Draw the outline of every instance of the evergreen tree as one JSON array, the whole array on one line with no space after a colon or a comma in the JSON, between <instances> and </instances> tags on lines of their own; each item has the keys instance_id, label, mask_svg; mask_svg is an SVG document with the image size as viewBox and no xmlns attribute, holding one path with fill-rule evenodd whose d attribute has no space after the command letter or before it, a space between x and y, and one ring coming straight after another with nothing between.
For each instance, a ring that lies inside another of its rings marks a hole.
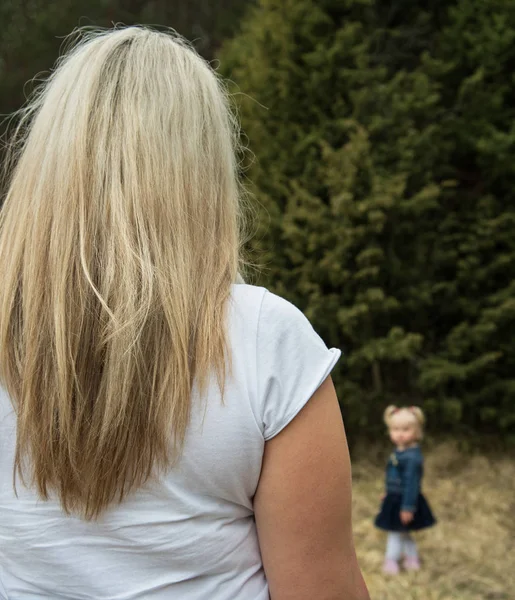
<instances>
[{"instance_id":1,"label":"evergreen tree","mask_svg":"<svg viewBox=\"0 0 515 600\"><path fill-rule=\"evenodd\" d=\"M244 129L256 158L249 172L260 213L260 231L251 249L263 264L263 282L301 306L329 345L339 345L347 352L336 380L348 421L359 426L379 424L382 405L391 402L423 403L431 419L465 431L491 429L509 434L515 424L514 375L515 344L509 335L514 323L515 256L512 146L514 142L511 65L515 56L515 2L510 0L508 10L493 0L417 3L401 0L387 4L366 0L262 0L237 37L222 52L222 65L243 93L238 97Z\"/></svg>"}]
</instances>

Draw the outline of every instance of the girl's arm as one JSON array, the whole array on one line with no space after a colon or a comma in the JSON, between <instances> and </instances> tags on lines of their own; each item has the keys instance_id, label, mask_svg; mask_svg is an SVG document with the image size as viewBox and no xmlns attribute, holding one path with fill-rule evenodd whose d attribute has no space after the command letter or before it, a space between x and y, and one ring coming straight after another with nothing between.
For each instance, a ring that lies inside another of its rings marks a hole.
<instances>
[{"instance_id":1,"label":"girl's arm","mask_svg":"<svg viewBox=\"0 0 515 600\"><path fill-rule=\"evenodd\" d=\"M405 465L404 480L404 487L401 508L402 512L407 512L414 513L416 509L417 501L420 490L420 486L422 467L422 462L418 456L407 458L407 464Z\"/></svg>"}]
</instances>

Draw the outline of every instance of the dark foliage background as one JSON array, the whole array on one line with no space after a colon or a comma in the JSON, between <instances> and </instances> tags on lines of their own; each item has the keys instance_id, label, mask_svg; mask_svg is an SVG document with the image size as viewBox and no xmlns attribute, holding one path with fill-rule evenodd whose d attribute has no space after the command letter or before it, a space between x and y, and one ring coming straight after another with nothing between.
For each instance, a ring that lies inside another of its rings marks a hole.
<instances>
[{"instance_id":1,"label":"dark foliage background","mask_svg":"<svg viewBox=\"0 0 515 600\"><path fill-rule=\"evenodd\" d=\"M334 376L349 430L360 434L381 428L380 412L388 402L422 404L434 430L463 434L489 433L515 442L515 10L515 0L392 0L179 0L0 0L0 113L7 114L21 105L37 72L44 76L56 59L64 36L78 25L108 26L114 23L170 25L190 39L207 59L220 58L223 73L238 83L235 96L254 160L246 171L259 213L258 233L248 247L251 255L262 267L258 280L300 306L328 344L341 347L346 354Z\"/></svg>"},{"instance_id":2,"label":"dark foliage background","mask_svg":"<svg viewBox=\"0 0 515 600\"><path fill-rule=\"evenodd\" d=\"M242 32L222 52L222 66L246 95L238 95L244 128L257 159L248 171L261 212L261 230L250 249L265 266L262 281L300 306L329 345L339 346L347 353L335 378L346 418L355 433L381 428L380 412L387 403L422 404L435 430L462 434L489 433L515 440L515 76L515 2L511 0L434 0L414 3L410 0L261 0L244 24Z\"/></svg>"}]
</instances>

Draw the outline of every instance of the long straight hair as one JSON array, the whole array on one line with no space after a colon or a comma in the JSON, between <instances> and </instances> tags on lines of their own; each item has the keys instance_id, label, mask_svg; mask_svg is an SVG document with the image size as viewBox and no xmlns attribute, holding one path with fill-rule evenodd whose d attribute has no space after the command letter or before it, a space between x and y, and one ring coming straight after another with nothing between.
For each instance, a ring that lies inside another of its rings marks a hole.
<instances>
[{"instance_id":1,"label":"long straight hair","mask_svg":"<svg viewBox=\"0 0 515 600\"><path fill-rule=\"evenodd\" d=\"M11 148L7 192L0 217L0 376L17 412L17 437L14 476L35 487L44 500L54 491L64 510L91 519L141 485L159 469L172 467L181 453L189 420L193 382L203 391L214 373L222 388L228 365L225 312L231 284L237 277L240 252L240 190L237 174L238 127L230 111L224 86L206 62L178 36L141 27L130 27L99 32L82 32L48 79L21 112Z\"/></svg>"}]
</instances>

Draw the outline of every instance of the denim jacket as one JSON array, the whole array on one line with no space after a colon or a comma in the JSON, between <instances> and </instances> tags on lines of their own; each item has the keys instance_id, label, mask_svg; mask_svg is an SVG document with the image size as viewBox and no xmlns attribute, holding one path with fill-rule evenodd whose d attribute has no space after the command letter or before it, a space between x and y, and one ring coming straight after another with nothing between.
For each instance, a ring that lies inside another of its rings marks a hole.
<instances>
[{"instance_id":1,"label":"denim jacket","mask_svg":"<svg viewBox=\"0 0 515 600\"><path fill-rule=\"evenodd\" d=\"M386 468L386 490L388 494L398 494L402 495L401 510L414 512L416 508L418 496L420 492L422 476L423 476L423 456L420 447L416 446L402 451L396 450L391 454Z\"/></svg>"}]
</instances>

